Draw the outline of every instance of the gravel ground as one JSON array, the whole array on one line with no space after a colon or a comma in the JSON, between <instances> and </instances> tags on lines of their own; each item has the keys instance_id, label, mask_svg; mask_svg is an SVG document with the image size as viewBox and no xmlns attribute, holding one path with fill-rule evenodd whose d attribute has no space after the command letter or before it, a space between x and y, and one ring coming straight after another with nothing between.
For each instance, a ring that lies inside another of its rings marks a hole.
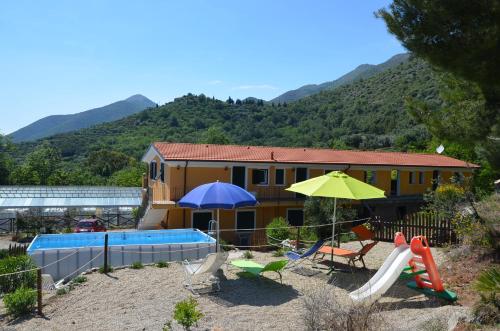
<instances>
[{"instance_id":1,"label":"gravel ground","mask_svg":"<svg viewBox=\"0 0 500 331\"><path fill-rule=\"evenodd\" d=\"M169 268L158 268L150 266L140 270L124 269L115 271L108 276L96 273L87 275L88 281L66 294L45 299L44 317L33 317L26 319L9 321L4 315L0 325L0 329L7 330L161 330L165 322L171 319L175 303L189 297L191 293L183 288L184 273L180 264L171 264ZM307 270L315 270L317 274L310 276L304 276L288 270L283 273L283 286L277 281L268 278L254 279L239 277L234 270L228 270L225 265L221 273L221 291L213 294L198 297L199 306L204 315L197 330L209 330L219 328L225 330L303 330L305 327L302 316L303 308L303 296L310 291L318 288L333 292L339 300L349 303L347 293L360 286L369 279L393 249L393 245L389 243L379 243L366 257L368 270L357 270L353 272L335 272L330 278L324 270L311 269L306 263ZM405 287L404 282L398 281L385 295L380 301L381 313L387 329L396 330L411 330L436 317L450 316L463 313L464 308L458 306L442 305L435 299L430 299ZM276 259L269 254L256 252L254 260L263 263ZM439 264L443 257L441 252L434 250L435 259ZM359 248L359 243L350 243L342 246ZM174 322L174 330L180 329ZM232 253L231 258L238 254ZM275 278L271 273L268 277Z\"/></svg>"},{"instance_id":2,"label":"gravel ground","mask_svg":"<svg viewBox=\"0 0 500 331\"><path fill-rule=\"evenodd\" d=\"M18 244L15 242L11 241L12 235L10 234L0 234L0 249L8 249L10 244Z\"/></svg>"}]
</instances>

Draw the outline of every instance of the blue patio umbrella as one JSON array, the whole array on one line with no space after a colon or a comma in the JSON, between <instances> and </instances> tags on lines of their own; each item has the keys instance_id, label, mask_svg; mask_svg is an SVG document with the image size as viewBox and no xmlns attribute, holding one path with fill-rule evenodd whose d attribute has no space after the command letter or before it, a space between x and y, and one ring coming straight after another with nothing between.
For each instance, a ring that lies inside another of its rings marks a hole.
<instances>
[{"instance_id":1,"label":"blue patio umbrella","mask_svg":"<svg viewBox=\"0 0 500 331\"><path fill-rule=\"evenodd\" d=\"M238 186L231 184L217 181L215 182L201 185L192 190L179 200L178 205L181 207L211 209L231 209L248 206L255 206L258 202L251 193Z\"/></svg>"},{"instance_id":2,"label":"blue patio umbrella","mask_svg":"<svg viewBox=\"0 0 500 331\"><path fill-rule=\"evenodd\" d=\"M218 229L219 225L219 209L233 209L241 207L254 206L258 203L255 197L249 192L238 186L228 183L216 181L212 183L204 184L197 187L192 190L179 200L178 205L181 207L200 209L217 209L217 242L219 242L219 233Z\"/></svg>"}]
</instances>

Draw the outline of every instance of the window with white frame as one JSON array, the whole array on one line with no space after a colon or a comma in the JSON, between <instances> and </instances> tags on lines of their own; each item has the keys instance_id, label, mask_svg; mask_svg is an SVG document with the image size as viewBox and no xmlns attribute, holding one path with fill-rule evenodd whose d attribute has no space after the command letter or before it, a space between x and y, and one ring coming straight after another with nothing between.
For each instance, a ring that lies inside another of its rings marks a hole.
<instances>
[{"instance_id":1,"label":"window with white frame","mask_svg":"<svg viewBox=\"0 0 500 331\"><path fill-rule=\"evenodd\" d=\"M245 210L241 211L237 211L236 214L236 230L239 231L246 231L244 230L253 231L254 228L255 230L255 219L256 215L254 210Z\"/></svg>"},{"instance_id":2,"label":"window with white frame","mask_svg":"<svg viewBox=\"0 0 500 331\"><path fill-rule=\"evenodd\" d=\"M424 172L420 171L419 172L419 176L418 183L420 184L424 184L424 180L425 180L424 176Z\"/></svg>"},{"instance_id":3,"label":"window with white frame","mask_svg":"<svg viewBox=\"0 0 500 331\"><path fill-rule=\"evenodd\" d=\"M252 172L252 184L259 185L268 185L268 169L253 169Z\"/></svg>"},{"instance_id":4,"label":"window with white frame","mask_svg":"<svg viewBox=\"0 0 500 331\"><path fill-rule=\"evenodd\" d=\"M213 215L211 211L193 211L192 216L192 228L198 229L202 231L207 231L209 226L209 222L213 219Z\"/></svg>"},{"instance_id":5,"label":"window with white frame","mask_svg":"<svg viewBox=\"0 0 500 331\"><path fill-rule=\"evenodd\" d=\"M285 169L277 169L279 168L275 169L275 185L285 185Z\"/></svg>"},{"instance_id":6,"label":"window with white frame","mask_svg":"<svg viewBox=\"0 0 500 331\"><path fill-rule=\"evenodd\" d=\"M150 164L150 179L154 180L156 179L157 171L157 163L156 161L152 161Z\"/></svg>"},{"instance_id":7,"label":"window with white frame","mask_svg":"<svg viewBox=\"0 0 500 331\"><path fill-rule=\"evenodd\" d=\"M288 209L287 212L287 220L290 225L295 226L302 226L304 223L304 214L303 209Z\"/></svg>"},{"instance_id":8,"label":"window with white frame","mask_svg":"<svg viewBox=\"0 0 500 331\"><path fill-rule=\"evenodd\" d=\"M364 172L364 181L367 183L371 184L375 184L376 182L376 171L370 170Z\"/></svg>"},{"instance_id":9,"label":"window with white frame","mask_svg":"<svg viewBox=\"0 0 500 331\"><path fill-rule=\"evenodd\" d=\"M161 182L165 182L165 164L162 162L160 165L160 178Z\"/></svg>"},{"instance_id":10,"label":"window with white frame","mask_svg":"<svg viewBox=\"0 0 500 331\"><path fill-rule=\"evenodd\" d=\"M410 171L409 174L409 184L415 184L416 182L416 172L412 171Z\"/></svg>"}]
</instances>

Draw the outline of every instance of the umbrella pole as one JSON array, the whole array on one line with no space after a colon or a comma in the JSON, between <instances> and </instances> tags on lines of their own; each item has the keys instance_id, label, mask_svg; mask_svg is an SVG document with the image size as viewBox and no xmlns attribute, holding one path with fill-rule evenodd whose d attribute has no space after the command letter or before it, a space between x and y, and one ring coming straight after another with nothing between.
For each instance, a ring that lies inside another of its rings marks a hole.
<instances>
[{"instance_id":1,"label":"umbrella pole","mask_svg":"<svg viewBox=\"0 0 500 331\"><path fill-rule=\"evenodd\" d=\"M217 217L216 224L216 242L217 240L216 247L216 252L219 252L220 249L219 244L220 246L219 231L219 208L217 208L216 213L216 219Z\"/></svg>"},{"instance_id":2,"label":"umbrella pole","mask_svg":"<svg viewBox=\"0 0 500 331\"><path fill-rule=\"evenodd\" d=\"M331 245L332 249L331 260L332 262L333 263L333 251L335 238L335 233L336 215L336 210L337 198L334 198L334 207L332 223L332 234ZM332 264L332 266L334 265Z\"/></svg>"}]
</instances>

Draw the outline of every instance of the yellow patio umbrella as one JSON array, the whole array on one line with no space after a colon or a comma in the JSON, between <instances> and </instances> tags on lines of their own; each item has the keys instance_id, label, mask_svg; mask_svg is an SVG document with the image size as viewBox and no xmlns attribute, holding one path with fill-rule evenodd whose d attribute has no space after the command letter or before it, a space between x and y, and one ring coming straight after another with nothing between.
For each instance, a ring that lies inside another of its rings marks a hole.
<instances>
[{"instance_id":1,"label":"yellow patio umbrella","mask_svg":"<svg viewBox=\"0 0 500 331\"><path fill-rule=\"evenodd\" d=\"M330 173L293 184L288 188L286 190L306 195L312 197L327 197L334 198L334 209L332 223L332 248L334 245L335 228L336 218L336 210L337 198L360 200L380 198L385 198L384 191L347 175L341 171L332 171Z\"/></svg>"}]
</instances>

